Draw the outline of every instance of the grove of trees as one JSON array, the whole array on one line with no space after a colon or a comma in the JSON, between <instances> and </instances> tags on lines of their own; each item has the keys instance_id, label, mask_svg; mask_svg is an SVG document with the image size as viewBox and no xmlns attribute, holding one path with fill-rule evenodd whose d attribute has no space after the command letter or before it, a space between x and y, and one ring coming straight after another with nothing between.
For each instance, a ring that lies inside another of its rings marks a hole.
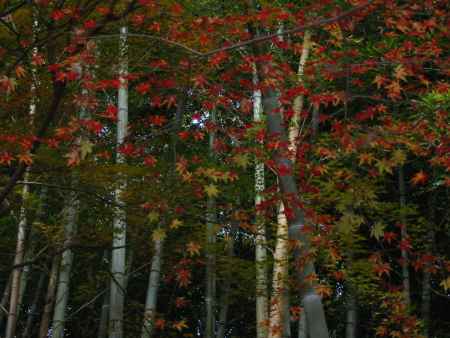
<instances>
[{"instance_id":1,"label":"grove of trees","mask_svg":"<svg viewBox=\"0 0 450 338\"><path fill-rule=\"evenodd\" d=\"M450 337L450 134L450 8L447 0L322 0L316 1L214 0L2 0L0 8L0 337L153 338L162 337L255 338L441 338Z\"/></svg>"}]
</instances>

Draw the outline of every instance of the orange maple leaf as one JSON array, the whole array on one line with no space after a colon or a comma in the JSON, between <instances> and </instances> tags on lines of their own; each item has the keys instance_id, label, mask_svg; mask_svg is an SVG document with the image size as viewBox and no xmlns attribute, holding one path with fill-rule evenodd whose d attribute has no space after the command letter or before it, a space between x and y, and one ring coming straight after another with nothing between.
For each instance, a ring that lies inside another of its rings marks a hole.
<instances>
[{"instance_id":1,"label":"orange maple leaf","mask_svg":"<svg viewBox=\"0 0 450 338\"><path fill-rule=\"evenodd\" d=\"M378 277L381 277L383 274L388 275L390 274L391 268L389 264L387 263L379 263L374 266L374 270Z\"/></svg>"},{"instance_id":2,"label":"orange maple leaf","mask_svg":"<svg viewBox=\"0 0 450 338\"><path fill-rule=\"evenodd\" d=\"M78 151L76 150L72 150L71 152L65 155L65 156L67 159L67 164L70 168L70 166L75 166L79 164L80 162L80 155Z\"/></svg>"},{"instance_id":3,"label":"orange maple leaf","mask_svg":"<svg viewBox=\"0 0 450 338\"><path fill-rule=\"evenodd\" d=\"M17 77L20 78L24 77L26 73L25 69L20 65L18 65L17 67L16 65L15 72Z\"/></svg>"},{"instance_id":4,"label":"orange maple leaf","mask_svg":"<svg viewBox=\"0 0 450 338\"><path fill-rule=\"evenodd\" d=\"M32 164L33 162L33 160L30 154L28 153L24 154L22 154L18 155L18 158L19 162L23 163L28 166Z\"/></svg>"},{"instance_id":5,"label":"orange maple leaf","mask_svg":"<svg viewBox=\"0 0 450 338\"><path fill-rule=\"evenodd\" d=\"M200 253L200 251L201 245L197 243L193 242L189 242L187 245L187 252L188 252L190 256L199 255Z\"/></svg>"},{"instance_id":6,"label":"orange maple leaf","mask_svg":"<svg viewBox=\"0 0 450 338\"><path fill-rule=\"evenodd\" d=\"M396 79L402 81L406 81L406 78L409 74L407 70L400 64L395 69L395 73L394 75Z\"/></svg>"},{"instance_id":7,"label":"orange maple leaf","mask_svg":"<svg viewBox=\"0 0 450 338\"><path fill-rule=\"evenodd\" d=\"M182 331L183 329L188 328L188 325L187 325L185 320L180 320L182 321L174 322L173 327L174 328L179 331Z\"/></svg>"},{"instance_id":8,"label":"orange maple leaf","mask_svg":"<svg viewBox=\"0 0 450 338\"><path fill-rule=\"evenodd\" d=\"M316 286L315 289L317 293L318 294L323 298L331 296L332 292L331 288L325 285L321 284L320 284Z\"/></svg>"},{"instance_id":9,"label":"orange maple leaf","mask_svg":"<svg viewBox=\"0 0 450 338\"><path fill-rule=\"evenodd\" d=\"M420 171L414 175L411 181L414 184L412 185L424 184L426 183L428 179L428 175L422 170Z\"/></svg>"},{"instance_id":10,"label":"orange maple leaf","mask_svg":"<svg viewBox=\"0 0 450 338\"><path fill-rule=\"evenodd\" d=\"M387 80L386 77L385 77L381 75L377 75L372 82L372 83L376 84L378 89L379 89L385 84Z\"/></svg>"},{"instance_id":11,"label":"orange maple leaf","mask_svg":"<svg viewBox=\"0 0 450 338\"><path fill-rule=\"evenodd\" d=\"M400 81L392 81L389 85L385 86L388 91L388 96L392 99L396 99L400 98L401 94L402 88L399 82Z\"/></svg>"}]
</instances>

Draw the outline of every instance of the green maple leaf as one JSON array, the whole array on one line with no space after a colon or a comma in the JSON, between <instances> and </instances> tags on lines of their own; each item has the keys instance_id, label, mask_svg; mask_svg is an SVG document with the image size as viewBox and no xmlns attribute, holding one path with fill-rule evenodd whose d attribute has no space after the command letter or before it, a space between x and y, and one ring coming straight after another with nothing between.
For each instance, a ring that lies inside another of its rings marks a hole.
<instances>
[{"instance_id":1,"label":"green maple leaf","mask_svg":"<svg viewBox=\"0 0 450 338\"><path fill-rule=\"evenodd\" d=\"M391 164L389 160L383 159L377 161L376 166L380 175L384 173L385 172L390 174L394 173L392 171L392 162Z\"/></svg>"},{"instance_id":2,"label":"green maple leaf","mask_svg":"<svg viewBox=\"0 0 450 338\"><path fill-rule=\"evenodd\" d=\"M171 230L172 229L176 229L180 227L183 223L183 222L178 219L173 219L170 225Z\"/></svg>"},{"instance_id":3,"label":"green maple leaf","mask_svg":"<svg viewBox=\"0 0 450 338\"><path fill-rule=\"evenodd\" d=\"M159 220L160 214L155 211L151 211L147 216L148 220L152 223L157 222Z\"/></svg>"},{"instance_id":4,"label":"green maple leaf","mask_svg":"<svg viewBox=\"0 0 450 338\"><path fill-rule=\"evenodd\" d=\"M212 184L210 184L205 186L204 185L204 190L208 197L216 197L218 195L219 191L216 185Z\"/></svg>"},{"instance_id":5,"label":"green maple leaf","mask_svg":"<svg viewBox=\"0 0 450 338\"><path fill-rule=\"evenodd\" d=\"M80 144L80 156L82 160L84 160L88 154L92 153L93 143L87 140L83 140Z\"/></svg>"},{"instance_id":6,"label":"green maple leaf","mask_svg":"<svg viewBox=\"0 0 450 338\"><path fill-rule=\"evenodd\" d=\"M364 221L363 217L352 213L345 213L341 218L337 224L339 231L345 234L349 234L355 229L361 225Z\"/></svg>"},{"instance_id":7,"label":"green maple leaf","mask_svg":"<svg viewBox=\"0 0 450 338\"><path fill-rule=\"evenodd\" d=\"M248 154L236 154L233 158L233 162L237 164L238 166L243 168L246 169L249 163L249 158Z\"/></svg>"},{"instance_id":8,"label":"green maple leaf","mask_svg":"<svg viewBox=\"0 0 450 338\"><path fill-rule=\"evenodd\" d=\"M384 224L383 224L379 222L375 223L371 229L371 236L377 239L378 241L384 234Z\"/></svg>"},{"instance_id":9,"label":"green maple leaf","mask_svg":"<svg viewBox=\"0 0 450 338\"><path fill-rule=\"evenodd\" d=\"M153 240L156 241L161 241L165 239L166 235L165 231L163 229L159 228L155 230L154 229L152 236Z\"/></svg>"},{"instance_id":10,"label":"green maple leaf","mask_svg":"<svg viewBox=\"0 0 450 338\"><path fill-rule=\"evenodd\" d=\"M402 150L398 149L394 151L392 155L392 160L395 164L399 165L403 165L404 164L406 160L406 156Z\"/></svg>"}]
</instances>

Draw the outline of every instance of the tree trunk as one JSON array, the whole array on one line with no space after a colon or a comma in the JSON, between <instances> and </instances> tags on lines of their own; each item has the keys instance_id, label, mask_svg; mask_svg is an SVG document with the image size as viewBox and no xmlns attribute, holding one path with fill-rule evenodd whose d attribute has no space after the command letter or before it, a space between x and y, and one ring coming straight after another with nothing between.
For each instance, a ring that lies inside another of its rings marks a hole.
<instances>
[{"instance_id":1,"label":"tree trunk","mask_svg":"<svg viewBox=\"0 0 450 338\"><path fill-rule=\"evenodd\" d=\"M268 299L267 260L267 248L266 229L264 221L264 217L259 210L256 210L256 234L255 253L256 275L256 318L257 338L267 338L268 332ZM255 166L255 205L256 209L263 200L262 193L265 188L264 167L264 163L258 162ZM261 95L261 90L255 89L253 93L253 111L255 124L261 121L262 110ZM253 75L253 82L256 87L258 83L257 73L255 68Z\"/></svg>"},{"instance_id":2,"label":"tree trunk","mask_svg":"<svg viewBox=\"0 0 450 338\"><path fill-rule=\"evenodd\" d=\"M276 243L274 258L273 276L270 315L270 324L269 337L274 338L283 337L285 331L284 326L286 314L285 311L287 298L286 296L288 277L288 223L284 211L284 206L281 202L277 216L278 223L277 228Z\"/></svg>"},{"instance_id":3,"label":"tree trunk","mask_svg":"<svg viewBox=\"0 0 450 338\"><path fill-rule=\"evenodd\" d=\"M41 318L40 328L39 333L39 338L45 338L48 336L50 319L54 304L58 273L60 261L60 256L55 256L52 261L52 265L50 273L49 278L46 297L45 298L45 302L43 314Z\"/></svg>"},{"instance_id":4,"label":"tree trunk","mask_svg":"<svg viewBox=\"0 0 450 338\"><path fill-rule=\"evenodd\" d=\"M28 310L28 314L26 323L25 328L22 335L22 338L27 338L32 336L33 325L38 314L39 301L43 290L46 276L45 272L41 272L39 276L39 280L36 288L32 303L30 309Z\"/></svg>"},{"instance_id":5,"label":"tree trunk","mask_svg":"<svg viewBox=\"0 0 450 338\"><path fill-rule=\"evenodd\" d=\"M153 334L155 316L156 312L157 301L158 291L160 283L161 267L162 263L163 238L155 238L154 241L154 254L152 258L151 270L149 276L145 308L144 315L144 320L142 329L141 338L151 338Z\"/></svg>"},{"instance_id":6,"label":"tree trunk","mask_svg":"<svg viewBox=\"0 0 450 338\"><path fill-rule=\"evenodd\" d=\"M108 289L104 294L103 299L100 316L100 320L98 334L98 338L105 338L107 337L108 329L108 324L109 304L110 294Z\"/></svg>"},{"instance_id":7,"label":"tree trunk","mask_svg":"<svg viewBox=\"0 0 450 338\"><path fill-rule=\"evenodd\" d=\"M22 267L15 267L12 272L12 277L10 297L10 303L5 338L14 338L16 329L17 320L17 316L19 309L21 276L22 272ZM22 189L22 193L23 203L20 209L18 231L16 248L14 262L15 266L22 264L24 257L26 236L28 228L25 206L25 202L29 193L29 188L28 184L25 184ZM25 181L29 181L29 169L26 170L25 177Z\"/></svg>"},{"instance_id":8,"label":"tree trunk","mask_svg":"<svg viewBox=\"0 0 450 338\"><path fill-rule=\"evenodd\" d=\"M207 251L206 274L206 297L205 301L206 309L206 323L205 338L211 338L215 337L215 325L216 291L216 256L214 250L215 250L216 236L216 201L214 197L208 195L207 200L207 228L206 232L207 242ZM215 132L211 131L209 135L209 147L210 157L213 158L214 145L215 139ZM211 111L211 122L216 124L215 111Z\"/></svg>"},{"instance_id":9,"label":"tree trunk","mask_svg":"<svg viewBox=\"0 0 450 338\"><path fill-rule=\"evenodd\" d=\"M280 205L277 217L278 222L274 261L272 291L270 317L270 328L269 337L273 338L290 336L289 293L287 285L288 277L288 222L284 211L284 204L280 202ZM299 125L300 117L304 104L304 95L300 95L294 98L293 107L294 113L288 133L289 145L289 149L292 155L294 164L297 150L297 140L300 130ZM305 30L302 52L299 63L297 74L297 79L299 86L304 83L303 75L306 62L309 56L311 33Z\"/></svg>"},{"instance_id":10,"label":"tree trunk","mask_svg":"<svg viewBox=\"0 0 450 338\"><path fill-rule=\"evenodd\" d=\"M5 338L13 338L15 334L17 322L17 318L20 302L20 288L21 276L23 269L19 267L13 269L12 274L10 297L10 302L7 325L5 334ZM22 203L19 214L19 224L18 229L16 249L14 261L14 265L18 265L22 263L24 258L27 230L27 220L25 207ZM29 115L32 123L36 110L37 104L36 89L36 84L37 80L36 75L36 68L32 67L31 71L33 80L30 90L31 94L31 100L29 106ZM33 12L33 22L32 26L33 38L36 38L36 35L38 27L38 22ZM29 188L28 184L24 184L22 191L22 199L25 202L29 193ZM30 166L25 169L24 180L29 181ZM37 46L32 51L33 56L38 53Z\"/></svg>"},{"instance_id":11,"label":"tree trunk","mask_svg":"<svg viewBox=\"0 0 450 338\"><path fill-rule=\"evenodd\" d=\"M64 337L65 323L66 309L68 301L70 289L70 278L73 261L73 251L70 247L71 242L72 244L77 231L77 221L79 209L79 202L77 194L73 191L69 193L65 208L65 226L64 224L65 240L64 245L65 249L62 255L57 284L57 288L52 326L52 338L60 338Z\"/></svg>"},{"instance_id":12,"label":"tree trunk","mask_svg":"<svg viewBox=\"0 0 450 338\"><path fill-rule=\"evenodd\" d=\"M347 297L347 303L346 324L346 338L356 338L357 318L357 307L356 300L353 293L352 294L352 290L349 290Z\"/></svg>"},{"instance_id":13,"label":"tree trunk","mask_svg":"<svg viewBox=\"0 0 450 338\"><path fill-rule=\"evenodd\" d=\"M115 210L115 214L113 224L114 231L113 238L113 248L111 262L110 306L109 309L109 338L123 338L123 325L125 289L126 249L126 217L123 200L121 196L125 188L125 182L122 177L115 192L115 201L117 206ZM128 62L127 55L128 45L127 38L128 30L126 26L120 27L120 61L119 78L120 84L118 94L118 111L117 134L117 149L123 144L127 133L128 117L128 85L127 81L128 69ZM121 153L117 151L116 156L116 163L120 164L125 163L125 158Z\"/></svg>"},{"instance_id":14,"label":"tree trunk","mask_svg":"<svg viewBox=\"0 0 450 338\"><path fill-rule=\"evenodd\" d=\"M223 283L223 288L220 302L221 306L219 316L219 321L217 333L217 338L225 338L228 318L228 313L230 301L231 283L232 278L231 271L231 262ZM229 241L228 239L227 243L227 257L231 260L234 256L234 244L235 228L233 225L230 231Z\"/></svg>"},{"instance_id":15,"label":"tree trunk","mask_svg":"<svg viewBox=\"0 0 450 338\"><path fill-rule=\"evenodd\" d=\"M283 201L286 208L286 202L292 212L292 217L289 221L289 238L293 240L297 240L301 242L303 252L308 252L310 247L310 241L309 236L302 231L305 221L303 212L299 206L300 197L293 174L293 167L292 162L284 152L278 150L273 153L272 160L274 161L276 168L283 168L288 174L278 176L280 190L283 194ZM315 338L328 338L328 332L321 298L316 292L313 284L306 285L301 297L305 310L308 328L311 336ZM276 91L270 88L263 94L263 103L264 111L267 117L267 127L269 139L277 139L286 144L289 140L283 121L281 114L276 112L279 111L280 105ZM315 273L314 264L311 262L307 262L304 267L303 272L299 274L298 279L301 283L306 276ZM268 65L261 61L258 66L261 70L268 66ZM268 76L263 71L258 73L262 75L261 80ZM296 250L296 256L298 257L300 253Z\"/></svg>"},{"instance_id":16,"label":"tree trunk","mask_svg":"<svg viewBox=\"0 0 450 338\"><path fill-rule=\"evenodd\" d=\"M0 307L0 332L2 332L3 331L4 321L7 316L8 312L8 311L7 307L10 296L10 294L12 278L13 273L11 272L9 275L7 283L5 286L2 297Z\"/></svg>"},{"instance_id":17,"label":"tree trunk","mask_svg":"<svg viewBox=\"0 0 450 338\"><path fill-rule=\"evenodd\" d=\"M402 165L399 169L399 178L398 176L399 184L400 201L401 213L401 220L402 224L401 229L401 240L407 240L408 236L406 224L406 218L403 210L406 206L406 191L405 186L404 169ZM406 249L401 249L402 265L402 272L403 292L405 304L409 310L410 304L410 288L409 265L409 260L408 253Z\"/></svg>"}]
</instances>

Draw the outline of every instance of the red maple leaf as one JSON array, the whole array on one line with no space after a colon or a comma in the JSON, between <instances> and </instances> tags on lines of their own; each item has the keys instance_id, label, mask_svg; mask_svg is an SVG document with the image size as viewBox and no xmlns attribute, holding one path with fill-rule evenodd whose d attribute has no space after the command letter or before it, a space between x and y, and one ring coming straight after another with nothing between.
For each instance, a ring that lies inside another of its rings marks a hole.
<instances>
[{"instance_id":1,"label":"red maple leaf","mask_svg":"<svg viewBox=\"0 0 450 338\"><path fill-rule=\"evenodd\" d=\"M118 109L115 105L111 104L109 104L103 114L100 114L100 116L104 117L113 121L117 121L117 117Z\"/></svg>"},{"instance_id":2,"label":"red maple leaf","mask_svg":"<svg viewBox=\"0 0 450 338\"><path fill-rule=\"evenodd\" d=\"M136 149L134 145L130 143L127 143L123 145L118 149L118 152L126 156L132 156L136 155Z\"/></svg>"},{"instance_id":3,"label":"red maple leaf","mask_svg":"<svg viewBox=\"0 0 450 338\"><path fill-rule=\"evenodd\" d=\"M62 20L65 16L64 12L61 10L57 10L59 9L55 10L50 14L50 16L54 21L58 21Z\"/></svg>"},{"instance_id":4,"label":"red maple leaf","mask_svg":"<svg viewBox=\"0 0 450 338\"><path fill-rule=\"evenodd\" d=\"M96 21L92 19L90 19L84 22L84 28L88 30L93 29L96 27Z\"/></svg>"},{"instance_id":5,"label":"red maple leaf","mask_svg":"<svg viewBox=\"0 0 450 338\"><path fill-rule=\"evenodd\" d=\"M137 85L136 90L139 94L143 95L148 92L150 88L150 84L148 83L139 83L141 84Z\"/></svg>"},{"instance_id":6,"label":"red maple leaf","mask_svg":"<svg viewBox=\"0 0 450 338\"><path fill-rule=\"evenodd\" d=\"M155 157L150 155L150 156L145 157L144 162L145 165L149 167L154 167L157 161Z\"/></svg>"},{"instance_id":7,"label":"red maple leaf","mask_svg":"<svg viewBox=\"0 0 450 338\"><path fill-rule=\"evenodd\" d=\"M165 124L167 120L166 117L165 117L161 115L152 115L154 116L150 116L149 119L150 123L151 123L156 126L161 126Z\"/></svg>"},{"instance_id":8,"label":"red maple leaf","mask_svg":"<svg viewBox=\"0 0 450 338\"><path fill-rule=\"evenodd\" d=\"M9 165L11 164L11 162L14 158L11 154L7 152L2 152L4 153L0 154L0 164L4 164Z\"/></svg>"},{"instance_id":9,"label":"red maple leaf","mask_svg":"<svg viewBox=\"0 0 450 338\"><path fill-rule=\"evenodd\" d=\"M178 282L180 287L185 287L189 285L191 281L191 273L189 270L185 269L179 269L178 271L177 269L176 279Z\"/></svg>"}]
</instances>

